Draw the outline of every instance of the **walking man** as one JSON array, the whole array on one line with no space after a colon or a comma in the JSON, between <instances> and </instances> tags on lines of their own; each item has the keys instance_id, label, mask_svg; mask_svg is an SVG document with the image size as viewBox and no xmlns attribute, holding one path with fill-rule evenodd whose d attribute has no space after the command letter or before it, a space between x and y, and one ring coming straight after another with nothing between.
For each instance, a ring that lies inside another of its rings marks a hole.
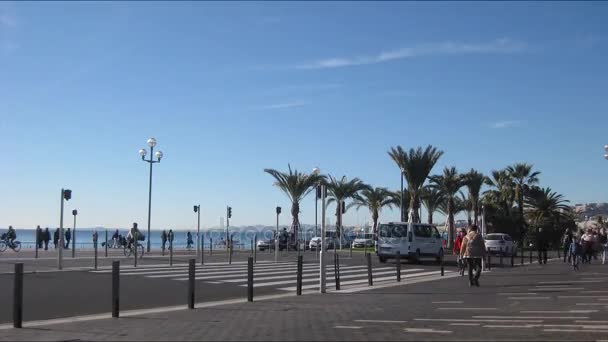
<instances>
[{"instance_id":1,"label":"walking man","mask_svg":"<svg viewBox=\"0 0 608 342\"><path fill-rule=\"evenodd\" d=\"M51 235L48 227L46 227L44 233L44 250L46 251L48 250L48 246L51 238Z\"/></svg>"},{"instance_id":2,"label":"walking man","mask_svg":"<svg viewBox=\"0 0 608 342\"><path fill-rule=\"evenodd\" d=\"M479 234L477 225L472 225L469 230L469 232L462 241L462 245L460 251L460 256L468 261L469 286L480 286L479 279L481 274L482 260L486 254L485 243L483 237Z\"/></svg>"},{"instance_id":3,"label":"walking man","mask_svg":"<svg viewBox=\"0 0 608 342\"><path fill-rule=\"evenodd\" d=\"M172 249L172 245L174 238L174 234L172 230L173 229L170 229L168 235L168 239L170 244L170 248Z\"/></svg>"},{"instance_id":4,"label":"walking man","mask_svg":"<svg viewBox=\"0 0 608 342\"><path fill-rule=\"evenodd\" d=\"M564 238L563 245L563 249L564 255L563 262L565 263L567 259L568 263L572 262L571 261L572 256L570 252L570 247L573 240L573 236L572 232L568 231L567 232Z\"/></svg>"},{"instance_id":5,"label":"walking man","mask_svg":"<svg viewBox=\"0 0 608 342\"><path fill-rule=\"evenodd\" d=\"M58 228L56 228L53 238L54 248L57 249L59 241L60 229Z\"/></svg>"},{"instance_id":6,"label":"walking man","mask_svg":"<svg viewBox=\"0 0 608 342\"><path fill-rule=\"evenodd\" d=\"M36 243L38 247L38 249L42 249L43 237L42 230L39 225L38 225L36 229Z\"/></svg>"},{"instance_id":7,"label":"walking man","mask_svg":"<svg viewBox=\"0 0 608 342\"><path fill-rule=\"evenodd\" d=\"M539 264L546 264L547 262L547 243L545 235L542 228L539 228L538 231L537 238L536 243L537 241L537 248L538 258Z\"/></svg>"},{"instance_id":8,"label":"walking man","mask_svg":"<svg viewBox=\"0 0 608 342\"><path fill-rule=\"evenodd\" d=\"M161 234L161 248L163 252L164 253L166 246L167 238L167 234L166 230L163 230Z\"/></svg>"},{"instance_id":9,"label":"walking man","mask_svg":"<svg viewBox=\"0 0 608 342\"><path fill-rule=\"evenodd\" d=\"M65 248L68 249L69 249L69 246L71 238L71 231L69 227L65 233Z\"/></svg>"}]
</instances>

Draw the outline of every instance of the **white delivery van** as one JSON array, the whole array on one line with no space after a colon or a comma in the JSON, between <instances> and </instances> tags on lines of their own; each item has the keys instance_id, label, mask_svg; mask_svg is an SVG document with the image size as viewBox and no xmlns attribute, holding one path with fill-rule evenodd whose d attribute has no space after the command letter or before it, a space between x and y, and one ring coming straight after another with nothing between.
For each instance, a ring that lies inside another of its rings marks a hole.
<instances>
[{"instance_id":1,"label":"white delivery van","mask_svg":"<svg viewBox=\"0 0 608 342\"><path fill-rule=\"evenodd\" d=\"M440 262L444 252L442 242L442 238L435 226L429 224L419 223L395 222L378 224L378 256L380 262L386 262L387 259L396 257L398 251L401 258L406 258L415 262L419 262L422 257L431 257L435 258L437 262Z\"/></svg>"}]
</instances>

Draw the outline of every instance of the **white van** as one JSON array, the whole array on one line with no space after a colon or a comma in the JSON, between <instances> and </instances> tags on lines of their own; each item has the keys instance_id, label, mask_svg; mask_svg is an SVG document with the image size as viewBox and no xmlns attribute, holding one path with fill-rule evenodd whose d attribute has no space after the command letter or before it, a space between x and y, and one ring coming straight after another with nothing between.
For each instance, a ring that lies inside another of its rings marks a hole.
<instances>
[{"instance_id":1,"label":"white van","mask_svg":"<svg viewBox=\"0 0 608 342\"><path fill-rule=\"evenodd\" d=\"M380 262L386 262L387 259L396 257L396 253L400 252L400 257L409 259L418 262L423 257L434 257L439 263L444 253L441 236L435 226L421 223L393 222L378 225L378 256Z\"/></svg>"}]
</instances>

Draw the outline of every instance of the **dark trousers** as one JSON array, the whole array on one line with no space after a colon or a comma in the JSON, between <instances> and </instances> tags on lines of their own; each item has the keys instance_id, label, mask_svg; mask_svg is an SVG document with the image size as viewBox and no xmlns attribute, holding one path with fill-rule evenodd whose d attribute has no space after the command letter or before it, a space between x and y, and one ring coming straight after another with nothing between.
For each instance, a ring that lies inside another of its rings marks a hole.
<instances>
[{"instance_id":1,"label":"dark trousers","mask_svg":"<svg viewBox=\"0 0 608 342\"><path fill-rule=\"evenodd\" d=\"M44 243L44 249L45 251L49 249L48 248L49 241L45 240Z\"/></svg>"},{"instance_id":2,"label":"dark trousers","mask_svg":"<svg viewBox=\"0 0 608 342\"><path fill-rule=\"evenodd\" d=\"M545 248L539 248L537 254L538 252L538 258L539 264L546 264L547 262L547 249Z\"/></svg>"},{"instance_id":3,"label":"dark trousers","mask_svg":"<svg viewBox=\"0 0 608 342\"><path fill-rule=\"evenodd\" d=\"M65 248L68 249L69 248L70 240L71 239L66 239Z\"/></svg>"},{"instance_id":4,"label":"dark trousers","mask_svg":"<svg viewBox=\"0 0 608 342\"><path fill-rule=\"evenodd\" d=\"M482 259L480 258L467 258L469 280L472 284L474 280L476 281L480 278L482 265Z\"/></svg>"},{"instance_id":5,"label":"dark trousers","mask_svg":"<svg viewBox=\"0 0 608 342\"><path fill-rule=\"evenodd\" d=\"M568 246L564 246L563 249L564 257L563 261L566 262L566 259L569 264L570 262L572 257L569 252L569 244Z\"/></svg>"}]
</instances>

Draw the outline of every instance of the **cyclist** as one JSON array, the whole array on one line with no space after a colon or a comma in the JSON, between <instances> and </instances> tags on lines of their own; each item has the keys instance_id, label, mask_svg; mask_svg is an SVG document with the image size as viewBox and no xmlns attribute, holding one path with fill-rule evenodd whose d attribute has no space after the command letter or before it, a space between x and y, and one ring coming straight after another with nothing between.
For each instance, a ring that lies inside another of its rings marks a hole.
<instances>
[{"instance_id":1,"label":"cyclist","mask_svg":"<svg viewBox=\"0 0 608 342\"><path fill-rule=\"evenodd\" d=\"M457 262L460 274L462 277L464 274L464 263L461 257L460 256L460 251L465 234L466 236L466 231L463 227L461 230L459 230L456 238L454 243L453 252L457 257Z\"/></svg>"},{"instance_id":2,"label":"cyclist","mask_svg":"<svg viewBox=\"0 0 608 342\"><path fill-rule=\"evenodd\" d=\"M127 248L131 250L131 246L134 241L136 234L138 237L140 233L137 227L138 226L137 223L133 223L133 227L130 230L127 236Z\"/></svg>"},{"instance_id":3,"label":"cyclist","mask_svg":"<svg viewBox=\"0 0 608 342\"><path fill-rule=\"evenodd\" d=\"M15 245L14 244L15 239L16 241L17 236L15 231L12 226L9 226L6 234L6 238L7 244L10 248L14 249Z\"/></svg>"}]
</instances>

